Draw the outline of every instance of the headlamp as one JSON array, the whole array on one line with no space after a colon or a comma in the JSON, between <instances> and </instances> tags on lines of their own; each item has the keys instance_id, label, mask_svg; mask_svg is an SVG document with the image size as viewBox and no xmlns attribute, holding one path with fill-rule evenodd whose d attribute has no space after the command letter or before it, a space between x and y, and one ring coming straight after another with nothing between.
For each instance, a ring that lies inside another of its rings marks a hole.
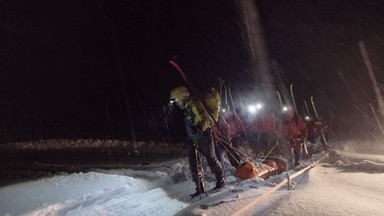
<instances>
[{"instance_id":1,"label":"headlamp","mask_svg":"<svg viewBox=\"0 0 384 216\"><path fill-rule=\"evenodd\" d=\"M251 113L255 113L257 110L256 106L252 105L251 104L248 108L248 111Z\"/></svg>"},{"instance_id":2,"label":"headlamp","mask_svg":"<svg viewBox=\"0 0 384 216\"><path fill-rule=\"evenodd\" d=\"M171 99L170 102L172 104L177 102L181 100L178 98L173 98L175 99Z\"/></svg>"},{"instance_id":3,"label":"headlamp","mask_svg":"<svg viewBox=\"0 0 384 216\"><path fill-rule=\"evenodd\" d=\"M256 113L263 108L263 104L261 103L257 103L259 104L253 105L248 106L248 111L253 114Z\"/></svg>"}]
</instances>

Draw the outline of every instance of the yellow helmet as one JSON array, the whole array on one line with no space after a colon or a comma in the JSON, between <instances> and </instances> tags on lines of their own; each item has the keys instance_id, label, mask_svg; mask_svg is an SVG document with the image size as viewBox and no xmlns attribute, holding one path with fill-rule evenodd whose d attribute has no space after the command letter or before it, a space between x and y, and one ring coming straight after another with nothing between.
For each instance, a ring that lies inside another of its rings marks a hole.
<instances>
[{"instance_id":1,"label":"yellow helmet","mask_svg":"<svg viewBox=\"0 0 384 216\"><path fill-rule=\"evenodd\" d=\"M171 90L170 95L170 99L172 100L177 98L183 100L189 98L190 94L187 88L183 86L178 86L180 87L177 87Z\"/></svg>"}]
</instances>

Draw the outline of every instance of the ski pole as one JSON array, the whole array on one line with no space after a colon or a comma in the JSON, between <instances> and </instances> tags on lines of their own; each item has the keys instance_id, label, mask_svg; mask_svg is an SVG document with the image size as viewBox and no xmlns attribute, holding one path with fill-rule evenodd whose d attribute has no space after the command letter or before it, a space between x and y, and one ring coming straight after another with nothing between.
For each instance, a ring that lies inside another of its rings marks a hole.
<instances>
[{"instance_id":1,"label":"ski pole","mask_svg":"<svg viewBox=\"0 0 384 216\"><path fill-rule=\"evenodd\" d=\"M265 161L265 160L272 152L278 145L278 141L276 139L275 143L269 151L264 157L262 160L262 162Z\"/></svg>"},{"instance_id":2,"label":"ski pole","mask_svg":"<svg viewBox=\"0 0 384 216\"><path fill-rule=\"evenodd\" d=\"M195 151L196 162L198 183L198 187L200 199L202 198L201 195L203 188L204 190L205 184L205 178L201 159L198 145L197 138L196 136L193 136L193 140ZM207 193L205 190L206 195L207 197Z\"/></svg>"},{"instance_id":3,"label":"ski pole","mask_svg":"<svg viewBox=\"0 0 384 216\"><path fill-rule=\"evenodd\" d=\"M251 160L252 161L253 159L249 157L246 153L244 153L238 149L234 147L229 147L230 143L229 143L221 137L219 137L219 142L233 158L237 158L235 157L238 156L240 157L240 155L244 156L246 158ZM239 163L239 161L236 162Z\"/></svg>"},{"instance_id":4,"label":"ski pole","mask_svg":"<svg viewBox=\"0 0 384 216\"><path fill-rule=\"evenodd\" d=\"M237 114L233 99L230 87L230 83L228 86L228 91L231 102L233 109L235 115L237 116Z\"/></svg>"}]
</instances>

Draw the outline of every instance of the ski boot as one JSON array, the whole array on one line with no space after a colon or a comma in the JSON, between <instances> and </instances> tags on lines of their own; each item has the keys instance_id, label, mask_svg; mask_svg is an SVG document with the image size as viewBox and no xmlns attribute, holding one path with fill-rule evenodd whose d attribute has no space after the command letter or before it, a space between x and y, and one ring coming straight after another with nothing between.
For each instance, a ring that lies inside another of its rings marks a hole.
<instances>
[{"instance_id":1,"label":"ski boot","mask_svg":"<svg viewBox=\"0 0 384 216\"><path fill-rule=\"evenodd\" d=\"M217 179L216 185L214 189L215 190L219 189L225 186L224 177L224 173L222 171L222 170L215 173L216 181Z\"/></svg>"},{"instance_id":2,"label":"ski boot","mask_svg":"<svg viewBox=\"0 0 384 216\"><path fill-rule=\"evenodd\" d=\"M201 181L200 180L200 185L197 185L196 188L196 192L192 194L190 194L190 199L196 198L195 197L200 195L206 192L205 185L205 183Z\"/></svg>"},{"instance_id":3,"label":"ski boot","mask_svg":"<svg viewBox=\"0 0 384 216\"><path fill-rule=\"evenodd\" d=\"M219 189L225 186L224 179L221 179L217 181L216 184L215 188L213 189L215 190Z\"/></svg>"}]
</instances>

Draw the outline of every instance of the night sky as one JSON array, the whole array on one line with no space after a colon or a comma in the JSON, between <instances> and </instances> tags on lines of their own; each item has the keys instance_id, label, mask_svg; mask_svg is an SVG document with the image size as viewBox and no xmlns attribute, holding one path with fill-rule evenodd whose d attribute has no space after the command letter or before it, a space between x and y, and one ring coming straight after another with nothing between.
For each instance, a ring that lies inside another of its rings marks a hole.
<instances>
[{"instance_id":1,"label":"night sky","mask_svg":"<svg viewBox=\"0 0 384 216\"><path fill-rule=\"evenodd\" d=\"M244 30L244 23L236 1L206 1L155 0L105 1L101 0L65 1L38 0L34 1L5 0L0 2L0 142L55 138L94 138L164 140L183 138L181 112L177 110L171 111L167 105L170 88L186 84L176 70L167 62L171 59L176 59L195 88L202 92L212 86L218 87L219 77L230 84L236 101L254 94L254 89L259 86L257 74L250 63L250 59L247 34ZM374 92L358 47L358 41L364 40L379 83L384 83L384 1L375 0L317 0L307 1L259 0L257 4L272 71L275 88L283 93L290 84L294 84L298 106L311 96L315 97L319 112L326 118L334 114L333 128L341 135L375 133L376 128L369 103L377 107Z\"/></svg>"}]
</instances>

